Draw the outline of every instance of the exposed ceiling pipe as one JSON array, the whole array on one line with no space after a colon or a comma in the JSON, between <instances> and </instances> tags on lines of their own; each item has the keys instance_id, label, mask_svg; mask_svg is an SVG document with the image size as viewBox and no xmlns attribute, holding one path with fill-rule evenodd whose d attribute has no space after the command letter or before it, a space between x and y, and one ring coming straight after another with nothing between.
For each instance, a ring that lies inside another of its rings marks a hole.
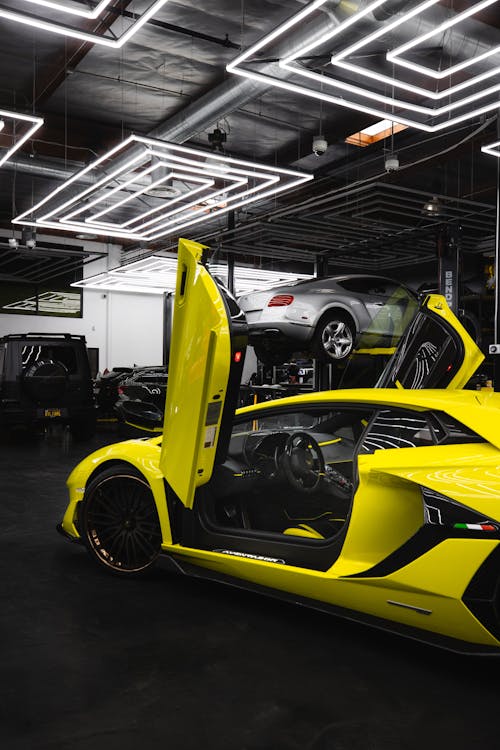
<instances>
[{"instance_id":1,"label":"exposed ceiling pipe","mask_svg":"<svg viewBox=\"0 0 500 750\"><path fill-rule=\"evenodd\" d=\"M261 94L268 88L265 84L248 79L242 79L236 76L230 76L219 85L149 132L147 136L179 143L184 143L202 130L212 125L218 119L244 105ZM352 8L346 9L335 15L331 11L320 15L315 22L302 29L287 41L285 50L280 54L290 54L307 40L324 34L327 30L335 28ZM60 169L58 175L52 163L38 159L34 161L20 154L5 164L4 168L39 176L51 178L66 179L73 175L75 170ZM82 183L94 182L94 178L87 177ZM127 160L132 152L128 151ZM115 163L119 165L119 159ZM341 3L337 0L336 5Z\"/></svg>"},{"instance_id":2,"label":"exposed ceiling pipe","mask_svg":"<svg viewBox=\"0 0 500 750\"><path fill-rule=\"evenodd\" d=\"M76 171L84 166L84 163L71 162L72 166L68 166L64 167L60 166L54 161L45 160L38 157L35 158L19 152L17 155L3 164L2 168L11 171L16 171L20 173L57 180L64 181L70 178ZM91 184L94 180L86 174L82 180L82 183Z\"/></svg>"},{"instance_id":3,"label":"exposed ceiling pipe","mask_svg":"<svg viewBox=\"0 0 500 750\"><path fill-rule=\"evenodd\" d=\"M231 76L216 87L152 130L148 136L178 143L187 141L222 117L243 106L269 88L266 84L252 80ZM318 38L338 25L343 19L365 6L368 0L362 0L357 5L336 0L333 12L331 6L322 13L318 13L318 17L269 51L269 55L281 57L291 54L306 42ZM32 159L23 155L19 155L4 164L3 168L33 175L62 180L69 179L82 164L69 169L55 166L53 162ZM397 30L402 42L435 27L440 17L442 21L443 8L438 6L432 9L432 18L425 21L418 19L405 24ZM460 35L460 57L477 55L482 45L473 39L469 40ZM385 17L399 13L407 5L407 0L395 0L387 9ZM364 23L372 26L381 20L372 15L365 18ZM447 38L443 47L444 53L454 41L452 32ZM85 175L81 184L89 184L96 178ZM264 64L261 69L263 73L274 66ZM470 19L468 23L483 25ZM133 150L130 150L126 158L128 159ZM120 166L120 159L115 163Z\"/></svg>"}]
</instances>

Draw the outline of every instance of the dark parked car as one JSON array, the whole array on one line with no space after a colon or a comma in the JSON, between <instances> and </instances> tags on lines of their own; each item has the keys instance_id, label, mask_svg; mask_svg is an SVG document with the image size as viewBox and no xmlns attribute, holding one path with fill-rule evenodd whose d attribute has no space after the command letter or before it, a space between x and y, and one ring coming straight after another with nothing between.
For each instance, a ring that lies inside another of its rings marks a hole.
<instances>
[{"instance_id":1,"label":"dark parked car","mask_svg":"<svg viewBox=\"0 0 500 750\"><path fill-rule=\"evenodd\" d=\"M129 373L122 377L117 387L117 399L114 409L122 426L126 426L150 433L163 430L163 423L168 373L166 368L162 366L136 368Z\"/></svg>"},{"instance_id":2,"label":"dark parked car","mask_svg":"<svg viewBox=\"0 0 500 750\"><path fill-rule=\"evenodd\" d=\"M309 352L321 362L338 362L347 359L356 344L368 347L386 347L395 344L417 308L416 296L405 286L386 277L350 274L314 279L276 287L270 290L248 293L239 298L239 303L246 316L249 327L250 342L254 345L257 356L265 364L281 364L295 351ZM370 332L363 343L359 341L360 335L365 333Z\"/></svg>"},{"instance_id":3,"label":"dark parked car","mask_svg":"<svg viewBox=\"0 0 500 750\"><path fill-rule=\"evenodd\" d=\"M118 386L134 372L134 368L130 367L116 367L110 371L106 371L98 377L95 383L94 390L98 411L98 415L100 418L114 415L114 406L118 398Z\"/></svg>"},{"instance_id":4,"label":"dark parked car","mask_svg":"<svg viewBox=\"0 0 500 750\"><path fill-rule=\"evenodd\" d=\"M29 333L6 335L0 339L0 427L8 428L21 426L31 428L53 422L68 423L72 436L79 441L94 436L96 425L96 416L92 382L85 337L66 333L56 334Z\"/></svg>"}]
</instances>

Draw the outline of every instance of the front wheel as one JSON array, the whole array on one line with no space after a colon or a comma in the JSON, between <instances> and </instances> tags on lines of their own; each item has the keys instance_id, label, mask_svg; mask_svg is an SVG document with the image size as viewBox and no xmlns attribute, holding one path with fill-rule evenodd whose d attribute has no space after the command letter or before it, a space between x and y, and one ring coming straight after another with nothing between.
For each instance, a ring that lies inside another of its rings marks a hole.
<instances>
[{"instance_id":1,"label":"front wheel","mask_svg":"<svg viewBox=\"0 0 500 750\"><path fill-rule=\"evenodd\" d=\"M110 467L91 482L86 490L80 514L81 532L86 546L94 560L112 572L122 575L141 574L153 565L160 552L162 537L157 511L151 488L143 476L127 463Z\"/></svg>"},{"instance_id":2,"label":"front wheel","mask_svg":"<svg viewBox=\"0 0 500 750\"><path fill-rule=\"evenodd\" d=\"M354 346L355 334L354 325L343 313L332 312L324 316L319 322L314 335L313 344L313 354L319 361L332 363L333 362L340 362L348 358L352 351Z\"/></svg>"}]
</instances>

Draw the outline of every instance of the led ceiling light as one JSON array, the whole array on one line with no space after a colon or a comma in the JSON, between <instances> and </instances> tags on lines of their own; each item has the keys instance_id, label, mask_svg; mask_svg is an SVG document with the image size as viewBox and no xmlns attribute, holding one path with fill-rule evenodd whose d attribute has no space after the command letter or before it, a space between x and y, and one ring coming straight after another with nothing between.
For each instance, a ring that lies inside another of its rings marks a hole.
<instances>
[{"instance_id":1,"label":"led ceiling light","mask_svg":"<svg viewBox=\"0 0 500 750\"><path fill-rule=\"evenodd\" d=\"M6 6L0 5L0 18L26 25L42 30L87 42L94 44L98 44L113 48L120 48L130 40L150 18L152 18L169 0L155 0L120 36L95 34L66 24L64 16L69 14L78 16L83 19L97 20L106 10L112 0L102 0L95 8L91 9L84 3L64 3L53 0L20 0L21 2L36 6L40 9L38 16L25 10L21 12L12 10ZM61 13L61 22L40 15L44 9ZM119 21L123 24L123 18L118 17Z\"/></svg>"},{"instance_id":2,"label":"led ceiling light","mask_svg":"<svg viewBox=\"0 0 500 750\"><path fill-rule=\"evenodd\" d=\"M500 38L488 48L478 42L478 54L456 61L446 69L428 68L402 56L409 51L417 52L436 34L440 40L454 30L459 35L468 36L460 27L461 23L500 0L479 0L459 13L440 7L439 0L428 0L407 4L403 13L387 15L387 20L377 23L374 32L364 33L368 21L373 19L372 12L386 5L390 7L390 0L375 0L342 21L333 29L305 43L291 55L279 60L278 64L267 63L268 70L262 73L262 61L265 57L265 48L296 26L303 27L313 13L329 0L316 0L248 49L226 67L229 72L336 105L350 108L384 119L430 132L440 131L485 113L498 109L500 85L497 79L500 67L494 57L500 52ZM408 22L413 20L431 29L411 38L408 42L395 46L394 40L399 32L408 39ZM331 69L319 73L310 67L328 44L331 51ZM376 53L381 65L373 65L371 58ZM442 23L435 23L436 14L443 17ZM465 74L471 72L474 65L476 73L467 78ZM430 79L427 89L422 74ZM429 19L428 12L432 10L434 15ZM404 92L396 96L395 91Z\"/></svg>"},{"instance_id":3,"label":"led ceiling light","mask_svg":"<svg viewBox=\"0 0 500 750\"><path fill-rule=\"evenodd\" d=\"M481 151L487 154L500 158L500 140L487 145L486 145L481 148Z\"/></svg>"},{"instance_id":4,"label":"led ceiling light","mask_svg":"<svg viewBox=\"0 0 500 750\"><path fill-rule=\"evenodd\" d=\"M12 123L12 136L5 133L5 137L11 139L4 154L0 149L0 167L19 149L42 126L44 122L43 118L23 114L0 109L0 131L4 130L6 125Z\"/></svg>"},{"instance_id":5,"label":"led ceiling light","mask_svg":"<svg viewBox=\"0 0 500 750\"><path fill-rule=\"evenodd\" d=\"M35 5L75 15L89 19L95 19L111 4L112 0L102 0L93 8L89 8L86 3L77 4L74 2L68 6L68 2L57 2L57 0L22 0L22 2L26 2Z\"/></svg>"},{"instance_id":6,"label":"led ceiling light","mask_svg":"<svg viewBox=\"0 0 500 750\"><path fill-rule=\"evenodd\" d=\"M134 292L153 294L162 294L167 291L174 291L176 283L177 255L169 256L152 256L73 283L71 286L80 288L105 291ZM236 266L235 271L235 285L237 294L274 287L278 284L292 281L311 279L313 275L292 273L242 266ZM228 267L223 264L209 264L211 274L219 277L225 282L227 278Z\"/></svg>"},{"instance_id":7,"label":"led ceiling light","mask_svg":"<svg viewBox=\"0 0 500 750\"><path fill-rule=\"evenodd\" d=\"M249 203L272 196L313 179L313 175L213 154L207 158L207 152L155 139L132 135L61 184L32 207L15 218L12 223L84 233L90 231L95 234L129 239L151 241L170 235L238 208ZM169 188L163 198L150 189L159 186Z\"/></svg>"}]
</instances>

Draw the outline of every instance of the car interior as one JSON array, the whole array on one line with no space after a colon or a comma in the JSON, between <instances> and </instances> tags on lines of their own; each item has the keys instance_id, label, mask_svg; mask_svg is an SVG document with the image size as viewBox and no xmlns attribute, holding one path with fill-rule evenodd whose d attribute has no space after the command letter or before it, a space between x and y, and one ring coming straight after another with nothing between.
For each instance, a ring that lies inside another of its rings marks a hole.
<instances>
[{"instance_id":1,"label":"car interior","mask_svg":"<svg viewBox=\"0 0 500 750\"><path fill-rule=\"evenodd\" d=\"M239 529L249 533L280 534L308 539L331 539L341 531L348 517L356 481L355 460L359 439L371 415L369 410L342 408L334 410L330 408L296 412L273 410L272 416L260 416L237 421L233 428L228 454L224 463L216 468L207 489L206 512L212 524L233 531Z\"/></svg>"}]
</instances>

